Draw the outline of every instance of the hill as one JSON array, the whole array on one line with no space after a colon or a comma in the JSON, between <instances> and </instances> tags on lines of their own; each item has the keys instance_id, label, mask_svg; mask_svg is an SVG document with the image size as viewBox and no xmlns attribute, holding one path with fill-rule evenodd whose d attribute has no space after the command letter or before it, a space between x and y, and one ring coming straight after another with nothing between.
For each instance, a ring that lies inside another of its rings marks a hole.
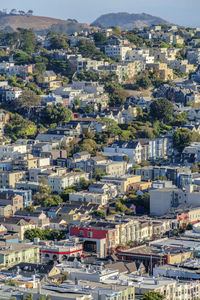
<instances>
[{"instance_id":1,"label":"hill","mask_svg":"<svg viewBox=\"0 0 200 300\"><path fill-rule=\"evenodd\" d=\"M32 29L35 31L40 32L52 30L56 30L60 31L59 27L60 28L64 28L63 29L66 33L70 34L76 31L86 30L90 30L90 26L86 24L79 23L75 20L63 20L47 17L34 16L30 16L24 15L26 16L18 15L2 15L4 16L0 16L0 30L7 29L11 30L15 30L18 28Z\"/></svg>"},{"instance_id":2,"label":"hill","mask_svg":"<svg viewBox=\"0 0 200 300\"><path fill-rule=\"evenodd\" d=\"M163 19L158 17L143 13L139 14L119 13L109 13L111 14L106 14L101 16L94 21L91 25L91 26L95 26L100 25L108 27L116 26L120 26L122 30L130 30L137 27L140 28L144 28L142 27L160 24L170 24L170 23Z\"/></svg>"}]
</instances>

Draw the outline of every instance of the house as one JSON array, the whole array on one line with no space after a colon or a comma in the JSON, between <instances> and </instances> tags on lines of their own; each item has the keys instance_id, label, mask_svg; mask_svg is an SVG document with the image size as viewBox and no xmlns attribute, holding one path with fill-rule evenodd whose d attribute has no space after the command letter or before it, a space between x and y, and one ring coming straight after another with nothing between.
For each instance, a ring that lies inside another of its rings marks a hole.
<instances>
[{"instance_id":1,"label":"house","mask_svg":"<svg viewBox=\"0 0 200 300\"><path fill-rule=\"evenodd\" d=\"M7 230L7 231L12 232L18 233L20 240L24 241L24 233L28 230L34 229L36 226L36 224L31 220L26 220L19 217L1 217L0 220L0 224L4 225Z\"/></svg>"},{"instance_id":2,"label":"house","mask_svg":"<svg viewBox=\"0 0 200 300\"><path fill-rule=\"evenodd\" d=\"M108 196L109 197L114 198L116 197L118 193L117 188L115 184L105 183L98 182L90 184L88 189L90 193L91 192L96 193L107 194Z\"/></svg>"},{"instance_id":3,"label":"house","mask_svg":"<svg viewBox=\"0 0 200 300\"><path fill-rule=\"evenodd\" d=\"M108 202L108 196L107 194L97 193L90 192L86 191L79 191L81 192L71 193L69 195L69 199L70 201L87 202L94 204L102 205L103 206L107 204Z\"/></svg>"},{"instance_id":4,"label":"house","mask_svg":"<svg viewBox=\"0 0 200 300\"><path fill-rule=\"evenodd\" d=\"M67 222L61 218L52 218L54 219L50 219L50 226L49 224L50 229L55 230L66 230L67 228Z\"/></svg>"},{"instance_id":5,"label":"house","mask_svg":"<svg viewBox=\"0 0 200 300\"><path fill-rule=\"evenodd\" d=\"M50 223L49 219L45 213L44 212L34 211L32 212L19 210L15 213L15 217L22 218L26 220L31 220L39 227L45 228L49 227Z\"/></svg>"},{"instance_id":6,"label":"house","mask_svg":"<svg viewBox=\"0 0 200 300\"><path fill-rule=\"evenodd\" d=\"M20 262L22 263L17 264L14 266L8 269L7 272L8 274L12 274L21 275L26 278L27 277L31 277L35 275L36 273L40 278L40 280L44 279L46 276L49 280L50 279L55 276L60 274L60 270L52 263L28 263Z\"/></svg>"},{"instance_id":7,"label":"house","mask_svg":"<svg viewBox=\"0 0 200 300\"><path fill-rule=\"evenodd\" d=\"M57 76L54 71L45 71L43 74L44 82L47 83L45 82L55 81L57 78Z\"/></svg>"},{"instance_id":8,"label":"house","mask_svg":"<svg viewBox=\"0 0 200 300\"><path fill-rule=\"evenodd\" d=\"M116 141L110 146L104 148L104 152L115 153L122 153L128 156L133 164L138 163L140 163L142 160L142 145L137 141L130 141L126 142L122 141Z\"/></svg>"},{"instance_id":9,"label":"house","mask_svg":"<svg viewBox=\"0 0 200 300\"><path fill-rule=\"evenodd\" d=\"M0 195L0 216L2 216L6 217L14 215L16 211L22 209L23 207L23 197L19 195L15 194L5 193L7 192L1 192Z\"/></svg>"}]
</instances>

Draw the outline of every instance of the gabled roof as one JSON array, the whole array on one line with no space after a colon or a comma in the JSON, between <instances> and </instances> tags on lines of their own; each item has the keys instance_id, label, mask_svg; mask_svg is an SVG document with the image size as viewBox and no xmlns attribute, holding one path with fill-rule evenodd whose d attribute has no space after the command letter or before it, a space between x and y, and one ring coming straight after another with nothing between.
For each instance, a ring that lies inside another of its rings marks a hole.
<instances>
[{"instance_id":1,"label":"gabled roof","mask_svg":"<svg viewBox=\"0 0 200 300\"><path fill-rule=\"evenodd\" d=\"M139 141L115 141L111 146L111 148L118 148L116 147L130 149L134 149L140 144Z\"/></svg>"}]
</instances>

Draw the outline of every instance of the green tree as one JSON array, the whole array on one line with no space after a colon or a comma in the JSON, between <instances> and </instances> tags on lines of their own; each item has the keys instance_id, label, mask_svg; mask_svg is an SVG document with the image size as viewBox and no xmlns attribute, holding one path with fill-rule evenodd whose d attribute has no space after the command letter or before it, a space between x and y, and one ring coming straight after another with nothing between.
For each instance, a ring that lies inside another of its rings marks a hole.
<instances>
[{"instance_id":1,"label":"green tree","mask_svg":"<svg viewBox=\"0 0 200 300\"><path fill-rule=\"evenodd\" d=\"M173 144L174 148L175 148L180 152L182 152L183 151L185 147L189 146L192 140L192 134L190 130L186 128L180 128L176 130L175 129L173 136Z\"/></svg>"},{"instance_id":2,"label":"green tree","mask_svg":"<svg viewBox=\"0 0 200 300\"><path fill-rule=\"evenodd\" d=\"M50 49L67 49L69 46L68 41L69 43L69 39L67 35L63 33L57 34L59 33L54 32L54 33L48 35L47 37L50 43Z\"/></svg>"},{"instance_id":3,"label":"green tree","mask_svg":"<svg viewBox=\"0 0 200 300\"><path fill-rule=\"evenodd\" d=\"M153 291L149 291L143 294L145 295L142 296L142 300L163 300L164 298L164 296L158 292Z\"/></svg>"},{"instance_id":4,"label":"green tree","mask_svg":"<svg viewBox=\"0 0 200 300\"><path fill-rule=\"evenodd\" d=\"M94 39L95 45L98 46L105 45L105 44L107 40L107 38L105 34L101 32L95 32L93 37Z\"/></svg>"},{"instance_id":5,"label":"green tree","mask_svg":"<svg viewBox=\"0 0 200 300\"><path fill-rule=\"evenodd\" d=\"M104 173L102 169L98 168L94 170L96 171L93 172L93 179L94 177L96 181L98 181L105 175L107 174L105 173Z\"/></svg>"},{"instance_id":6,"label":"green tree","mask_svg":"<svg viewBox=\"0 0 200 300\"><path fill-rule=\"evenodd\" d=\"M34 52L36 49L37 43L36 36L33 30L32 29L28 29L18 28L19 33L20 31L21 41L20 46L21 50L29 54L35 53Z\"/></svg>"},{"instance_id":7,"label":"green tree","mask_svg":"<svg viewBox=\"0 0 200 300\"><path fill-rule=\"evenodd\" d=\"M95 141L91 139L83 139L83 140L79 146L78 151L78 152L83 151L87 151L92 154L95 154L97 149L97 145Z\"/></svg>"},{"instance_id":8,"label":"green tree","mask_svg":"<svg viewBox=\"0 0 200 300\"><path fill-rule=\"evenodd\" d=\"M173 110L174 110L173 107L172 103L168 100L164 98L160 98L152 102L150 106L150 116L151 116L153 120L159 120L164 122L168 122L172 116Z\"/></svg>"},{"instance_id":9,"label":"green tree","mask_svg":"<svg viewBox=\"0 0 200 300\"><path fill-rule=\"evenodd\" d=\"M106 126L105 127L104 131L109 135L107 136L114 137L119 135L123 132L122 131L118 125L117 122L109 118L103 117L105 118L101 118L101 123Z\"/></svg>"},{"instance_id":10,"label":"green tree","mask_svg":"<svg viewBox=\"0 0 200 300\"><path fill-rule=\"evenodd\" d=\"M80 53L83 57L86 57L94 59L100 60L106 57L103 52L99 51L95 46L94 42L91 41L86 39L81 39L77 45Z\"/></svg>"},{"instance_id":11,"label":"green tree","mask_svg":"<svg viewBox=\"0 0 200 300\"><path fill-rule=\"evenodd\" d=\"M36 134L37 130L36 126L30 120L22 118L20 115L16 114L11 114L11 117L9 122L5 125L4 130L5 136L11 137L10 138L14 141L21 138L30 138L32 137Z\"/></svg>"},{"instance_id":12,"label":"green tree","mask_svg":"<svg viewBox=\"0 0 200 300\"><path fill-rule=\"evenodd\" d=\"M67 188L63 191L62 191L61 195L60 195L64 202L67 202L69 199L69 194L75 192L75 189L71 188Z\"/></svg>"},{"instance_id":13,"label":"green tree","mask_svg":"<svg viewBox=\"0 0 200 300\"><path fill-rule=\"evenodd\" d=\"M87 71L80 71L77 75L77 79L81 81L98 81L99 77L98 73L91 70Z\"/></svg>"},{"instance_id":14,"label":"green tree","mask_svg":"<svg viewBox=\"0 0 200 300\"><path fill-rule=\"evenodd\" d=\"M29 64L31 61L31 57L25 52L21 50L16 50L13 55L13 60L14 58L15 63L20 65L23 64Z\"/></svg>"},{"instance_id":15,"label":"green tree","mask_svg":"<svg viewBox=\"0 0 200 300\"><path fill-rule=\"evenodd\" d=\"M18 102L19 106L24 109L28 112L28 115L30 115L31 108L41 105L41 97L39 96L34 92L30 90L24 90L21 96L19 97Z\"/></svg>"},{"instance_id":16,"label":"green tree","mask_svg":"<svg viewBox=\"0 0 200 300\"><path fill-rule=\"evenodd\" d=\"M103 218L107 217L106 216L106 212L101 210L95 210L92 214L95 216Z\"/></svg>"},{"instance_id":17,"label":"green tree","mask_svg":"<svg viewBox=\"0 0 200 300\"><path fill-rule=\"evenodd\" d=\"M48 207L55 206L60 205L58 204L62 203L62 198L60 196L56 195L50 195L50 196L46 198L42 204L44 207Z\"/></svg>"},{"instance_id":18,"label":"green tree","mask_svg":"<svg viewBox=\"0 0 200 300\"><path fill-rule=\"evenodd\" d=\"M145 76L141 76L137 79L136 84L141 87L141 88L146 89L150 88L152 85L152 83L150 79L147 75L143 75Z\"/></svg>"},{"instance_id":19,"label":"green tree","mask_svg":"<svg viewBox=\"0 0 200 300\"><path fill-rule=\"evenodd\" d=\"M117 200L115 204L115 209L118 213L119 212L125 213L127 210L127 209L126 205L122 204L120 200Z\"/></svg>"},{"instance_id":20,"label":"green tree","mask_svg":"<svg viewBox=\"0 0 200 300\"><path fill-rule=\"evenodd\" d=\"M62 104L60 103L59 103L55 105L49 105L43 109L42 114L41 120L44 125L46 124L50 125L53 124L57 124L60 122L65 122L63 121L69 122L72 118L72 112Z\"/></svg>"}]
</instances>

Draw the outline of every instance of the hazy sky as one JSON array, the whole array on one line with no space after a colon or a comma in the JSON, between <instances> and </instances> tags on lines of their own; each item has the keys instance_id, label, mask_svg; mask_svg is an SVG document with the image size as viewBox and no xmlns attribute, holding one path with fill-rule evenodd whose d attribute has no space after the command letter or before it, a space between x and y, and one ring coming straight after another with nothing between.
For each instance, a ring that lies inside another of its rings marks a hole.
<instances>
[{"instance_id":1,"label":"hazy sky","mask_svg":"<svg viewBox=\"0 0 200 300\"><path fill-rule=\"evenodd\" d=\"M13 8L25 10L32 9L36 15L48 16L65 19L74 18L81 22L87 22L89 23L93 21L102 14L113 12L120 12L139 13L143 12L158 16L177 24L188 26L200 26L200 0L34 0L30 1L24 0L9 0L5 1L1 0L2 3L0 9L6 8L10 9Z\"/></svg>"}]
</instances>

